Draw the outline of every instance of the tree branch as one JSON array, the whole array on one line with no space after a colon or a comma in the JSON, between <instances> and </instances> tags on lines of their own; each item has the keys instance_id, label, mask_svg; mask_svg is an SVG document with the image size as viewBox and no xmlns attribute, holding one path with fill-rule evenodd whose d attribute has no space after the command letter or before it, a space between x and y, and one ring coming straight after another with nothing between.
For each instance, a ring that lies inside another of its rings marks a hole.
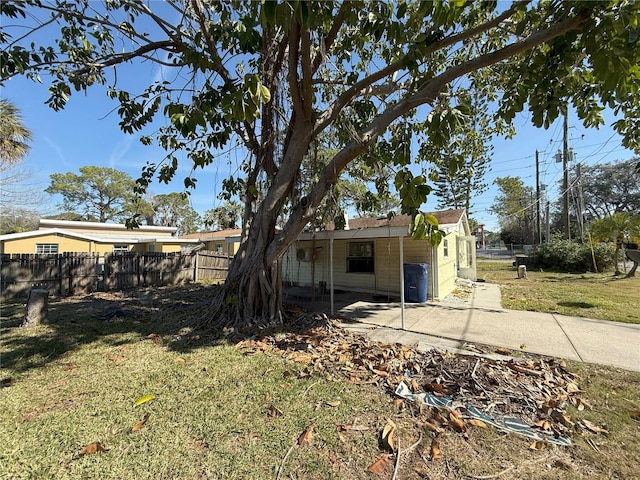
<instances>
[{"instance_id":1,"label":"tree branch","mask_svg":"<svg viewBox=\"0 0 640 480\"><path fill-rule=\"evenodd\" d=\"M339 32L344 20L346 13L351 6L350 2L343 2L326 37L320 46L320 50L316 55L313 61L312 70L313 74L315 74L321 65L326 53L330 50Z\"/></svg>"},{"instance_id":2,"label":"tree branch","mask_svg":"<svg viewBox=\"0 0 640 480\"><path fill-rule=\"evenodd\" d=\"M349 162L366 151L378 136L382 134L391 123L420 105L431 103L445 86L454 80L466 74L497 63L531 49L581 26L589 16L589 11L583 11L575 16L564 20L545 29L534 33L522 41L515 42L501 49L460 64L453 67L434 78L421 90L390 107L373 120L369 126L354 135L354 139L335 155L322 171L319 179L313 187L305 205L296 205L293 211L278 237L269 248L268 256L274 260L282 255L292 240L296 238L302 228L309 220L331 186L335 184L340 174Z\"/></svg>"},{"instance_id":3,"label":"tree branch","mask_svg":"<svg viewBox=\"0 0 640 480\"><path fill-rule=\"evenodd\" d=\"M289 32L288 73L288 80L294 112L297 112L303 119L304 113L303 101L301 97L300 87L298 83L297 72L297 62L299 51L300 25L296 22L291 28Z\"/></svg>"},{"instance_id":4,"label":"tree branch","mask_svg":"<svg viewBox=\"0 0 640 480\"><path fill-rule=\"evenodd\" d=\"M101 70L107 67L117 65L156 50L166 49L169 50L170 48L175 46L173 40L163 40L165 41L153 42L142 46L135 50L112 56L102 61L90 63L87 67L74 70L68 74L70 77L77 76L81 76L88 73L96 68Z\"/></svg>"},{"instance_id":5,"label":"tree branch","mask_svg":"<svg viewBox=\"0 0 640 480\"><path fill-rule=\"evenodd\" d=\"M228 71L224 66L211 34L207 20L204 15L201 0L191 0L192 7L196 15L200 30L204 35L209 53L214 60L211 64L212 69L221 76L224 81L228 83L233 83L233 79Z\"/></svg>"},{"instance_id":6,"label":"tree branch","mask_svg":"<svg viewBox=\"0 0 640 480\"><path fill-rule=\"evenodd\" d=\"M356 83L349 89L339 96L337 100L326 109L324 114L319 119L315 129L315 133L321 131L334 121L347 104L368 87L380 80L389 76L395 72L402 69L407 55L404 55L402 58L365 78ZM452 35L440 41L435 42L428 46L424 58L437 51L459 42L463 41L485 32L495 27L505 20L513 15L517 12L515 2L513 6L495 18L483 24L455 35ZM524 3L530 3L531 0L528 0Z\"/></svg>"},{"instance_id":7,"label":"tree branch","mask_svg":"<svg viewBox=\"0 0 640 480\"><path fill-rule=\"evenodd\" d=\"M311 51L310 32L306 30L301 33L301 51L300 51L302 70L302 86L303 96L302 100L303 104L304 118L310 118L312 114L313 101L312 78Z\"/></svg>"}]
</instances>

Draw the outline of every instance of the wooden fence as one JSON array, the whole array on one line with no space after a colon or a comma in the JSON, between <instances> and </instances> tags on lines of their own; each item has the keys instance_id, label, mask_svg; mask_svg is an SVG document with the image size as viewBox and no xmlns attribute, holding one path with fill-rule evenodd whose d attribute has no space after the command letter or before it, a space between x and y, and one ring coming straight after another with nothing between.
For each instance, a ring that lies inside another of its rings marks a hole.
<instances>
[{"instance_id":1,"label":"wooden fence","mask_svg":"<svg viewBox=\"0 0 640 480\"><path fill-rule=\"evenodd\" d=\"M217 281L221 282L225 280L227 273L230 260L225 256L212 251L198 251L196 258L196 272L195 281Z\"/></svg>"},{"instance_id":2,"label":"wooden fence","mask_svg":"<svg viewBox=\"0 0 640 480\"><path fill-rule=\"evenodd\" d=\"M113 253L102 256L86 253L67 253L56 255L22 254L1 255L0 276L0 295L4 298L27 295L30 289L35 286L46 289L53 295L63 296L84 294L96 291L109 291L148 286L159 286L180 283L188 281L215 280L221 281L225 279L228 266L228 257L206 251L202 251L195 253L164 253L142 252Z\"/></svg>"}]
</instances>

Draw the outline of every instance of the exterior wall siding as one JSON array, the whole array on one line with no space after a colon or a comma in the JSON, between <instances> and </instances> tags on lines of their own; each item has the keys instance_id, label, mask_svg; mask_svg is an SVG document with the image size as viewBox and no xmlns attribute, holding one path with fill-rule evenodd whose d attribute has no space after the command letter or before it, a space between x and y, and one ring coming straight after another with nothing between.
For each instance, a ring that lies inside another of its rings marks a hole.
<instances>
[{"instance_id":1,"label":"exterior wall siding","mask_svg":"<svg viewBox=\"0 0 640 480\"><path fill-rule=\"evenodd\" d=\"M58 253L72 252L77 253L96 253L102 255L113 252L114 244L98 243L87 240L65 237L52 234L47 235L4 241L2 254L36 254L36 244L58 244ZM148 252L150 245L155 245L155 253L176 253L181 251L181 244L159 243L143 243L141 244L129 244L129 251L134 252ZM123 245L127 244L124 239L117 245Z\"/></svg>"},{"instance_id":2,"label":"exterior wall siding","mask_svg":"<svg viewBox=\"0 0 640 480\"><path fill-rule=\"evenodd\" d=\"M438 283L440 295L440 300L455 289L455 283L457 275L456 240L459 234L458 232L452 232L445 237L448 241L448 256L444 257L444 240L437 248L439 270L438 268Z\"/></svg>"},{"instance_id":3,"label":"exterior wall siding","mask_svg":"<svg viewBox=\"0 0 640 480\"><path fill-rule=\"evenodd\" d=\"M386 294L400 295L399 239L395 237L389 238L363 239L352 240L336 239L333 246L334 288ZM298 258L298 249L307 250L313 250L313 241L297 241L283 258L283 280L294 285L309 286L313 283L317 285L322 281L329 285L330 281L329 240L316 240L315 245L315 260L312 273L312 262ZM374 265L375 273L355 273L347 272L347 263L348 243L354 241L363 242L374 241ZM404 263L430 263L431 246L425 241L414 240L406 236L403 241ZM431 280L429 280L429 292L432 292Z\"/></svg>"},{"instance_id":4,"label":"exterior wall siding","mask_svg":"<svg viewBox=\"0 0 640 480\"><path fill-rule=\"evenodd\" d=\"M58 253L69 252L95 252L93 242L77 239L62 237L55 235L46 235L21 239L11 240L4 241L3 253L8 254L36 254L36 244L58 244Z\"/></svg>"}]
</instances>

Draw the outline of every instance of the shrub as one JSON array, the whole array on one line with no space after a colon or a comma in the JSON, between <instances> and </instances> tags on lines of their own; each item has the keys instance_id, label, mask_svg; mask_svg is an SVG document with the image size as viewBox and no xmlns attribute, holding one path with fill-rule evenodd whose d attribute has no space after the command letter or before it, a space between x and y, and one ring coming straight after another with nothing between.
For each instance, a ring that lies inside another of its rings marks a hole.
<instances>
[{"instance_id":1,"label":"shrub","mask_svg":"<svg viewBox=\"0 0 640 480\"><path fill-rule=\"evenodd\" d=\"M592 252L589 244L565 240L552 239L550 243L540 245L536 246L529 256L528 263L531 267L546 270L577 273L589 271L594 271ZM596 261L598 271L601 272L609 268L614 264L615 248L611 243L595 243L593 246L593 255Z\"/></svg>"}]
</instances>

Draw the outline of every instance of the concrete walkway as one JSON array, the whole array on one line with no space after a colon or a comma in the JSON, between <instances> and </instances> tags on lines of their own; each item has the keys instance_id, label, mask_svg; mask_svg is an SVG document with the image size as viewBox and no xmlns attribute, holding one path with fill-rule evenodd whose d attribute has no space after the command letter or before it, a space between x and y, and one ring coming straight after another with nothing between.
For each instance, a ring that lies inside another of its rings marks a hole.
<instances>
[{"instance_id":1,"label":"concrete walkway","mask_svg":"<svg viewBox=\"0 0 640 480\"><path fill-rule=\"evenodd\" d=\"M591 363L608 365L634 371L640 371L640 325L534 312L501 309L499 285L485 283L475 283L470 298L462 302L431 302L424 304L405 304L405 330L401 330L401 312L399 303L357 302L340 306L335 310L338 315L358 322L346 321L344 327L364 334L375 340L416 345L423 349L436 348L455 351L468 343L482 344Z\"/></svg>"}]
</instances>

